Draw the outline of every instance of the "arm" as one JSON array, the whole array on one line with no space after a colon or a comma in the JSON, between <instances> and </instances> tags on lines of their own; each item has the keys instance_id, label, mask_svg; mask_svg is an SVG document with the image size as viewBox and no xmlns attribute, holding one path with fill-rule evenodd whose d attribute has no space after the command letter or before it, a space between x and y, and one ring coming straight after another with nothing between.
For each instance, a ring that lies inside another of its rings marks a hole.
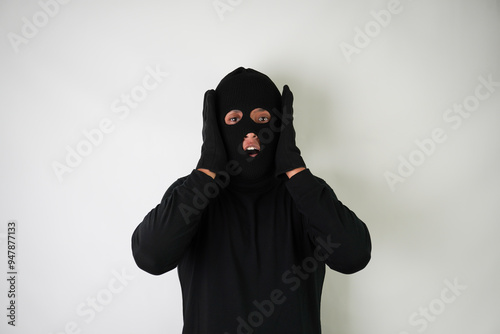
<instances>
[{"instance_id":1,"label":"arm","mask_svg":"<svg viewBox=\"0 0 500 334\"><path fill-rule=\"evenodd\" d=\"M224 187L228 181L216 176L215 171L222 171L226 161L225 152L215 118L214 99L214 90L208 90L204 96L202 137L203 141L201 156L196 169L187 177L177 180L166 192L160 204L148 214L134 232L132 238L132 247L134 259L140 268L152 274L160 275L176 267L180 259L188 248L198 228L204 210L213 196L204 195L204 190L216 187ZM205 187L211 183L214 184L209 187Z\"/></svg>"},{"instance_id":2,"label":"arm","mask_svg":"<svg viewBox=\"0 0 500 334\"><path fill-rule=\"evenodd\" d=\"M350 210L339 201L331 187L324 181L315 176L307 169L296 174L288 180L286 185L299 211L304 217L306 228L313 243L318 246L324 246L325 242L331 244L337 244L325 262L330 268L345 274L351 274L364 268L368 263L371 257L371 241L369 232L365 224Z\"/></svg>"},{"instance_id":3,"label":"arm","mask_svg":"<svg viewBox=\"0 0 500 334\"><path fill-rule=\"evenodd\" d=\"M284 125L280 134L276 158L278 174L286 173L289 179L286 185L299 211L303 215L307 230L312 242L317 246L321 246L329 255L325 260L326 264L333 269L346 274L353 273L364 268L370 260L371 254L371 241L367 227L356 215L340 202L331 188L322 180L312 175L310 171L305 168L305 164L295 143L295 131L293 125L293 94L285 84L282 95L282 117Z\"/></svg>"},{"instance_id":4,"label":"arm","mask_svg":"<svg viewBox=\"0 0 500 334\"><path fill-rule=\"evenodd\" d=\"M201 220L202 214L210 199L201 195L206 184L215 182L211 177L197 170L193 170L190 175L175 182L167 191L159 204L149 212L135 230L132 236L132 248L134 259L139 267L149 273L156 275L162 274L176 267L179 260L185 252L197 230Z\"/></svg>"}]
</instances>

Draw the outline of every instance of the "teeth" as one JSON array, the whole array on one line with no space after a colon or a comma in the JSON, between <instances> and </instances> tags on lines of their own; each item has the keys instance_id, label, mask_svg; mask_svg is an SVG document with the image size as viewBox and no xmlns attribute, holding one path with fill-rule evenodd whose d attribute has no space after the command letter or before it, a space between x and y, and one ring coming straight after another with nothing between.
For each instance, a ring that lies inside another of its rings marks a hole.
<instances>
[{"instance_id":1,"label":"teeth","mask_svg":"<svg viewBox=\"0 0 500 334\"><path fill-rule=\"evenodd\" d=\"M259 149L253 146L248 146L250 147L247 147L245 151L247 154L251 156L256 155L259 153Z\"/></svg>"}]
</instances>

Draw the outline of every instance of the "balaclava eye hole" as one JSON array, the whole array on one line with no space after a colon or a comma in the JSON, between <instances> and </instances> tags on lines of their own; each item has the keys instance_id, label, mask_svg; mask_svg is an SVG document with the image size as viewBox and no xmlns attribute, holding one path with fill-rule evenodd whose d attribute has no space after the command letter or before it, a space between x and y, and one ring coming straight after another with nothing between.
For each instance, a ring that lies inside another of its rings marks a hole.
<instances>
[{"instance_id":1,"label":"balaclava eye hole","mask_svg":"<svg viewBox=\"0 0 500 334\"><path fill-rule=\"evenodd\" d=\"M222 79L216 89L218 123L229 160L236 160L242 168L240 177L244 179L257 179L273 174L276 147L279 135L279 124L281 108L281 95L275 84L264 74L254 70L241 67L235 70ZM258 137L261 144L261 150L255 158L251 158L243 152L241 145L247 133L255 133ZM272 117L269 123L257 123L250 119L250 112L258 107L267 110ZM232 125L227 125L224 120L227 113L232 110L239 110L243 113L241 121Z\"/></svg>"}]
</instances>

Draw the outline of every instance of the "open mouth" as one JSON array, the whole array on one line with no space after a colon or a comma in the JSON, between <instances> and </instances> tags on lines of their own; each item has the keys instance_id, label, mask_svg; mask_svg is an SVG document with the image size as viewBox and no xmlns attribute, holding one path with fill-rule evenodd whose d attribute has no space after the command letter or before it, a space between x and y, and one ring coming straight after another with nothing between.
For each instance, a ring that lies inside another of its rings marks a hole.
<instances>
[{"instance_id":1,"label":"open mouth","mask_svg":"<svg viewBox=\"0 0 500 334\"><path fill-rule=\"evenodd\" d=\"M250 146L248 147L247 147L245 151L250 157L254 157L257 156L260 151L256 147Z\"/></svg>"}]
</instances>

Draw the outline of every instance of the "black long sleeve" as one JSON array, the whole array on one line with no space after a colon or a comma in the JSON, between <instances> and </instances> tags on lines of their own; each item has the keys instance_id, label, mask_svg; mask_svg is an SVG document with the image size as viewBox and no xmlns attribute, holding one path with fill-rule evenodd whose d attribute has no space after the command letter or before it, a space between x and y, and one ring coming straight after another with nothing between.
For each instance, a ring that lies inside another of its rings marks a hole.
<instances>
[{"instance_id":1,"label":"black long sleeve","mask_svg":"<svg viewBox=\"0 0 500 334\"><path fill-rule=\"evenodd\" d=\"M349 275L364 268L368 263L371 257L371 239L366 225L348 208L340 202L331 187L323 180L313 175L307 168L290 179L286 185L300 213L304 215L308 231L313 242L317 244L318 237L324 241L329 241L338 245L325 262L332 269Z\"/></svg>"},{"instance_id":2,"label":"black long sleeve","mask_svg":"<svg viewBox=\"0 0 500 334\"><path fill-rule=\"evenodd\" d=\"M216 181L196 169L189 176L179 179L167 190L160 204L149 213L134 231L132 238L133 255L138 266L147 272L158 275L177 267L182 290L184 323L183 334L229 334L240 333L269 334L283 333L292 334L321 334L320 314L321 294L325 273L325 265L340 272L352 273L363 268L369 262L371 246L369 233L364 223L338 200L332 189L322 180L312 175L307 169L286 180L272 178L250 183L240 184L232 182L204 200L199 199L205 188ZM335 249L326 258L318 252L328 250L333 244Z\"/></svg>"},{"instance_id":3,"label":"black long sleeve","mask_svg":"<svg viewBox=\"0 0 500 334\"><path fill-rule=\"evenodd\" d=\"M138 267L151 274L160 275L176 267L179 260L185 252L197 230L204 208L208 205L200 195L204 193L204 187L210 183L215 184L214 180L209 176L197 170L193 170L191 174L176 181L169 187L159 204L146 215L143 221L135 230L132 237L132 247L133 255ZM211 199L205 196L206 202Z\"/></svg>"}]
</instances>

